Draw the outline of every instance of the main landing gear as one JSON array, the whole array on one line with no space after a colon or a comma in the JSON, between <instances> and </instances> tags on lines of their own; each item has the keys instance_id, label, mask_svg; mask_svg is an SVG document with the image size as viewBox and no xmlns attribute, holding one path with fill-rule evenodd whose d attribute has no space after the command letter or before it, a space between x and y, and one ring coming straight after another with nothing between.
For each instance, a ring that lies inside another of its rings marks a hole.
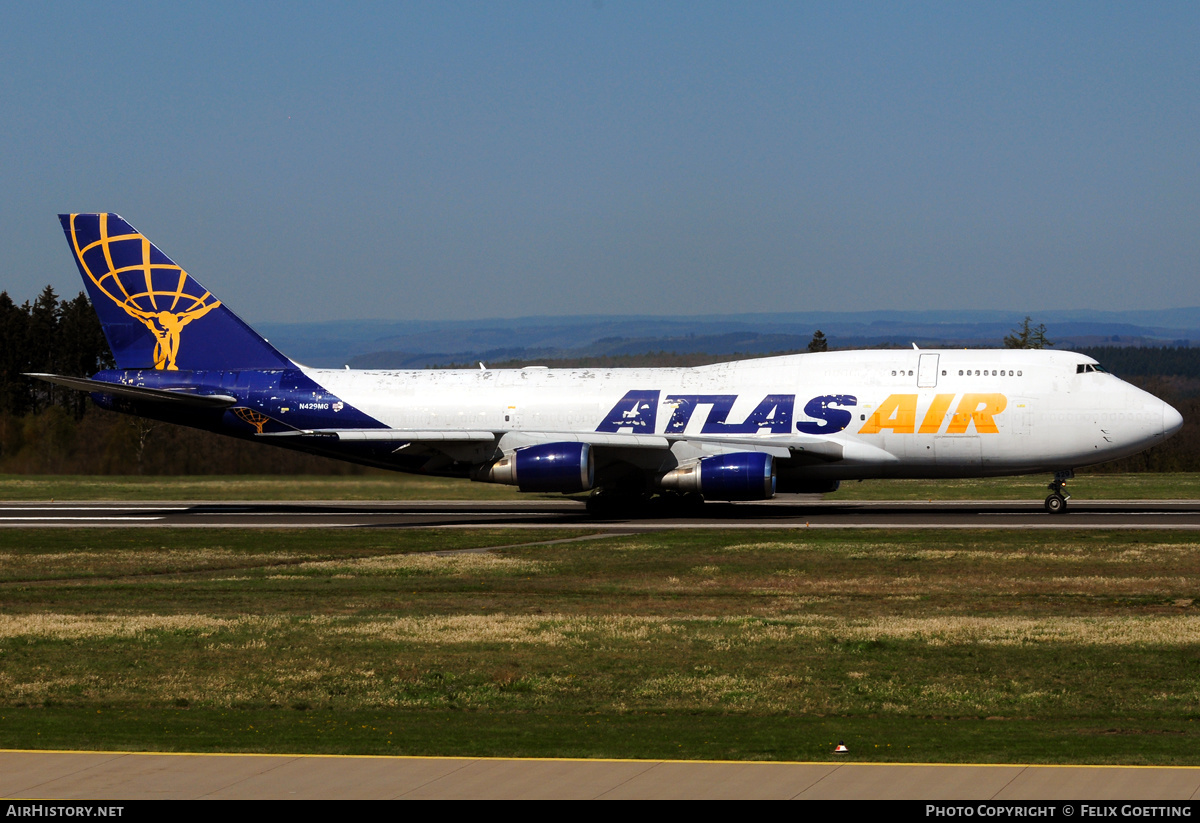
<instances>
[{"instance_id":1,"label":"main landing gear","mask_svg":"<svg viewBox=\"0 0 1200 823\"><path fill-rule=\"evenodd\" d=\"M704 498L698 493L663 492L653 496L642 493L636 493L605 491L596 491L586 499L587 512L590 516L602 519L630 519L644 517L687 517L701 515L705 505Z\"/></svg>"},{"instance_id":2,"label":"main landing gear","mask_svg":"<svg viewBox=\"0 0 1200 823\"><path fill-rule=\"evenodd\" d=\"M1055 472L1054 480L1046 487L1051 490L1051 494L1046 497L1044 504L1047 512L1051 514L1065 514L1067 507L1067 502L1071 497L1064 489L1066 482L1074 477L1073 470Z\"/></svg>"}]
</instances>

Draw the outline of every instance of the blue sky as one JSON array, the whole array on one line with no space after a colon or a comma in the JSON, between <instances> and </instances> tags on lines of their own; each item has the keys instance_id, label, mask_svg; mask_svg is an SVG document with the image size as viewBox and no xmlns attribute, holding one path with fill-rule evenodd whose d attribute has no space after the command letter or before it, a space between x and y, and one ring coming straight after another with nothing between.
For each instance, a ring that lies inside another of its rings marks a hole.
<instances>
[{"instance_id":1,"label":"blue sky","mask_svg":"<svg viewBox=\"0 0 1200 823\"><path fill-rule=\"evenodd\" d=\"M0 199L5 257L0 286L20 302L48 283L67 295L81 288L55 218L59 211L118 211L247 320L434 319L581 314L665 314L858 309L1149 309L1200 305L1200 7L1194 3L656 3L607 1L549 3L124 3L10 4L0 31Z\"/></svg>"}]
</instances>

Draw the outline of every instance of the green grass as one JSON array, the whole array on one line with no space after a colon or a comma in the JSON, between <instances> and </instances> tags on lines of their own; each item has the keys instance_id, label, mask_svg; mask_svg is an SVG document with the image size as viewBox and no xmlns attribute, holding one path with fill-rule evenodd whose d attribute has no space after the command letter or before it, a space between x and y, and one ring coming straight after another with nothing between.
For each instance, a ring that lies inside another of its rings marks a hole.
<instances>
[{"instance_id":1,"label":"green grass","mask_svg":"<svg viewBox=\"0 0 1200 823\"><path fill-rule=\"evenodd\" d=\"M1200 705L1200 553L1188 537L1158 533L684 532L605 536L597 530L563 530L547 534L496 530L166 530L0 530L0 747L660 758L821 760L844 738L854 760L1197 764ZM484 548L495 551L435 556L426 552Z\"/></svg>"},{"instance_id":2,"label":"green grass","mask_svg":"<svg viewBox=\"0 0 1200 823\"><path fill-rule=\"evenodd\" d=\"M74 476L0 475L0 500L27 501L119 500L123 501L168 500L427 500L431 499L468 500L559 499L561 495L524 495L512 487L453 479L384 473L355 476ZM969 500L973 499L1040 500L1046 495L1049 476L960 480L876 480L844 483L838 492L825 496L830 500ZM1080 499L1200 499L1200 473L1141 473L1137 474L1083 474L1070 482L1068 489Z\"/></svg>"}]
</instances>

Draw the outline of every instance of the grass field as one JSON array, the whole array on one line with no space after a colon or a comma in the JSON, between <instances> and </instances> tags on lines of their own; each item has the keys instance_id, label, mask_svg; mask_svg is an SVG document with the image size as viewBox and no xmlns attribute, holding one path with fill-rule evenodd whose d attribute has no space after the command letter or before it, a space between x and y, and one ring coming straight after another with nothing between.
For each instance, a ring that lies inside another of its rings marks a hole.
<instances>
[{"instance_id":1,"label":"grass field","mask_svg":"<svg viewBox=\"0 0 1200 823\"><path fill-rule=\"evenodd\" d=\"M79 500L211 500L389 500L462 499L497 500L538 498L561 499L561 495L524 495L508 486L451 479L387 473L353 476L65 476L0 475L0 500L18 501ZM846 483L836 492L825 496L830 500L941 500L986 499L1042 501L1050 476L928 481L906 480L880 480ZM1084 474L1069 483L1069 490L1079 499L1200 499L1200 474Z\"/></svg>"},{"instance_id":2,"label":"grass field","mask_svg":"<svg viewBox=\"0 0 1200 823\"><path fill-rule=\"evenodd\" d=\"M204 530L0 530L0 747L808 760L828 759L837 740L846 740L853 760L1195 764L1200 761L1200 556L1190 538L1167 533L725 532L606 535L598 531ZM430 554L491 547L487 553Z\"/></svg>"}]
</instances>

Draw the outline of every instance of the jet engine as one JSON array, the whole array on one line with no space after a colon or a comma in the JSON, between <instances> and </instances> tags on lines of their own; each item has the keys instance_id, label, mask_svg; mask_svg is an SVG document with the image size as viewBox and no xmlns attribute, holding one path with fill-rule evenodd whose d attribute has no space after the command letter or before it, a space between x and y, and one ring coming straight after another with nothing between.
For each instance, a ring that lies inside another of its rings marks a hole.
<instances>
[{"instance_id":1,"label":"jet engine","mask_svg":"<svg viewBox=\"0 0 1200 823\"><path fill-rule=\"evenodd\" d=\"M771 455L758 452L740 452L706 457L668 472L659 479L659 485L664 489L688 493L700 492L706 499L719 500L764 500L774 497L776 480L774 459Z\"/></svg>"},{"instance_id":2,"label":"jet engine","mask_svg":"<svg viewBox=\"0 0 1200 823\"><path fill-rule=\"evenodd\" d=\"M523 492L551 492L572 493L590 490L594 484L595 466L590 444L575 442L560 442L523 447L506 454L498 461L483 468L474 479L516 486Z\"/></svg>"}]
</instances>

